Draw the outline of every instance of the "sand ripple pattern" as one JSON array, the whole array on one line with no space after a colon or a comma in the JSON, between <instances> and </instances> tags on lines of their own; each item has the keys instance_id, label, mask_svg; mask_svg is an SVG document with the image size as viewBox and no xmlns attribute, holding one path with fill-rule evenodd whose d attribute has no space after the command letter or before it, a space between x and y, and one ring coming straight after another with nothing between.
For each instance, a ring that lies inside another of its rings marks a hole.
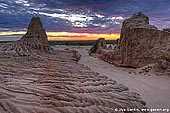
<instances>
[{"instance_id":1,"label":"sand ripple pattern","mask_svg":"<svg viewBox=\"0 0 170 113\"><path fill-rule=\"evenodd\" d=\"M71 60L71 53L62 51L56 51L56 54L52 55L45 54L36 56L14 57L11 55L6 55L1 53L0 60L0 113L126 113L126 112L116 112L114 108L145 108L145 102L140 98L139 94L128 91L128 88L121 84L115 83L117 82L104 76L99 75L93 72L87 67L82 66ZM133 113L133 112L129 112L128 113Z\"/></svg>"}]
</instances>

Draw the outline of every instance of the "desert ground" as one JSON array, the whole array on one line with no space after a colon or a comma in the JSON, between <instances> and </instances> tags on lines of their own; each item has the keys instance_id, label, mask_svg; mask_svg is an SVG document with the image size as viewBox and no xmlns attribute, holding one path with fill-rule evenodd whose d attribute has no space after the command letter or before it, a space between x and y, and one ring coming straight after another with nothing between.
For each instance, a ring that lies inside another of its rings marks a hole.
<instances>
[{"instance_id":1,"label":"desert ground","mask_svg":"<svg viewBox=\"0 0 170 113\"><path fill-rule=\"evenodd\" d=\"M142 69L125 68L121 67L117 67L99 59L99 58L93 56L89 56L88 52L91 47L92 46L56 46L57 49L61 49L67 48L71 49L76 50L81 54L81 58L79 62L81 64L88 67L93 71L98 73L103 76L103 75L106 76L111 79L115 80L119 83L121 83L128 87L130 91L136 92L140 94L142 98L146 101L148 107L151 108L170 108L170 94L169 96L170 86L170 78L169 76L165 76L157 75L151 70L147 75L137 73Z\"/></svg>"},{"instance_id":2,"label":"desert ground","mask_svg":"<svg viewBox=\"0 0 170 113\"><path fill-rule=\"evenodd\" d=\"M141 13L137 13L130 18L124 21L120 39L115 47L107 47L106 42L104 38L100 38L91 46L69 46L55 45L51 47L49 44L47 35L39 17L33 17L29 25L26 33L21 39L14 42L0 44L0 113L146 113L150 112L155 113L169 112L170 106L170 94L169 96L170 88L170 78L168 75L170 71L169 64L170 66L169 47L169 42L170 36L169 29L165 29L164 31L157 30L157 28L149 24L149 18L145 15ZM156 39L152 39L154 33ZM146 31L147 37L146 41L145 33ZM139 35L140 39L135 35ZM116 66L113 65L114 62Z\"/></svg>"},{"instance_id":3,"label":"desert ground","mask_svg":"<svg viewBox=\"0 0 170 113\"><path fill-rule=\"evenodd\" d=\"M110 79L106 76L94 72L89 68L77 63L72 56L72 52L68 50L62 51L55 50L54 53L48 54L47 53L35 54L31 56L16 57L9 54L1 53L0 72L0 80L1 84L0 89L0 113L124 113L115 111L116 108L122 108L126 109L131 108L141 109L146 108L146 104L142 99L137 93L130 92L127 87L123 85L118 83L114 80ZM136 113L141 113L139 111ZM143 113L147 112L142 112Z\"/></svg>"}]
</instances>

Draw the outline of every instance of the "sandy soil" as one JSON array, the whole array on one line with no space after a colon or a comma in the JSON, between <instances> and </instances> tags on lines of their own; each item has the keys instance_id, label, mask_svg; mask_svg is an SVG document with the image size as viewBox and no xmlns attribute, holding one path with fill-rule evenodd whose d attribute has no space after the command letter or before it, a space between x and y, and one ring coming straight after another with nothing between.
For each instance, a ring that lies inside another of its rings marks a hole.
<instances>
[{"instance_id":1,"label":"sandy soil","mask_svg":"<svg viewBox=\"0 0 170 113\"><path fill-rule=\"evenodd\" d=\"M132 91L139 93L143 99L147 102L147 106L150 108L169 108L170 110L170 77L166 76L158 76L153 74L150 76L136 74L129 74L129 72L133 72L137 70L132 69L117 67L100 60L100 59L93 57L92 57L88 55L88 51L89 47L78 47L76 48L72 48L75 49L82 55L80 62L79 60L79 63L89 67L92 71L100 73L100 75L105 75L114 80L125 85Z\"/></svg>"},{"instance_id":2,"label":"sandy soil","mask_svg":"<svg viewBox=\"0 0 170 113\"><path fill-rule=\"evenodd\" d=\"M128 88L125 86L116 82L115 80L110 79L106 76L100 75L94 72L89 68L79 64L73 60L73 53L70 51L53 51L53 54L43 53L38 54L33 54L30 56L14 56L14 54L7 54L3 52L0 52L0 113L124 113L122 112L118 112L114 109L118 108L122 108L126 109L131 108L141 109L146 108L146 104L137 93L129 92ZM130 112L133 113L142 113L140 112ZM143 113L147 112L142 112Z\"/></svg>"}]
</instances>

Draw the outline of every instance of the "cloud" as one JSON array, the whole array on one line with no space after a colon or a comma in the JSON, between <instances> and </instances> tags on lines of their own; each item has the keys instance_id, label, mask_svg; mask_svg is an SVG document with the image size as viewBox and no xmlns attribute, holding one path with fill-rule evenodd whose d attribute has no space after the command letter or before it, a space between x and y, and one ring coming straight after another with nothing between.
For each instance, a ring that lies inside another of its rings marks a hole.
<instances>
[{"instance_id":1,"label":"cloud","mask_svg":"<svg viewBox=\"0 0 170 113\"><path fill-rule=\"evenodd\" d=\"M103 38L103 37L108 40L114 40L119 38L121 36L118 34L98 34L84 33L77 33L63 32L47 32L48 37L50 37L47 39L52 40L95 40L99 38Z\"/></svg>"},{"instance_id":2,"label":"cloud","mask_svg":"<svg viewBox=\"0 0 170 113\"><path fill-rule=\"evenodd\" d=\"M0 3L0 8L4 8L4 9L8 8L8 5L4 3Z\"/></svg>"},{"instance_id":3,"label":"cloud","mask_svg":"<svg viewBox=\"0 0 170 113\"><path fill-rule=\"evenodd\" d=\"M32 5L30 4L28 4L30 3L26 0L15 0L15 3L19 4L23 4L21 5L28 7Z\"/></svg>"},{"instance_id":4,"label":"cloud","mask_svg":"<svg viewBox=\"0 0 170 113\"><path fill-rule=\"evenodd\" d=\"M7 9L3 8L0 12L3 16L4 14L4 20L2 17L2 21L7 21L5 20L14 21L9 24L11 22L5 22L3 23L3 27L12 28L17 28L25 26L26 27L29 22L29 18L30 20L32 16L40 16L44 24L45 28L49 31L72 31L76 29L74 28L88 28L93 29L104 30L115 26L116 28L116 25L121 23L122 22L117 19L113 19L105 15L95 12L94 12L89 9L82 9L72 8L72 5L78 4L83 5L83 4L92 3L94 6L95 1L90 2L90 1L79 3L81 2L76 2L71 0L69 1L61 1L50 2L51 0L47 1L49 2L38 0L11 0L7 1L5 0L1 0L5 3L3 4L8 4L9 7ZM16 16L17 17L12 19L12 16ZM100 1L96 3L102 3L104 2ZM56 6L58 7L54 7L54 3Z\"/></svg>"},{"instance_id":5,"label":"cloud","mask_svg":"<svg viewBox=\"0 0 170 113\"><path fill-rule=\"evenodd\" d=\"M112 40L117 39L121 36L118 34L105 34L99 33L101 34L89 33L80 33L64 32L47 32L48 39L51 40L86 40L84 39L91 40L95 40L99 38L103 38L103 37L109 40ZM7 41L11 41L9 40L15 41L13 40L18 40L27 32L25 31L19 32L9 31L11 32L7 31L9 32L0 32L0 41L4 40L5 39Z\"/></svg>"},{"instance_id":6,"label":"cloud","mask_svg":"<svg viewBox=\"0 0 170 113\"><path fill-rule=\"evenodd\" d=\"M27 28L28 24L33 16L39 16L42 20L44 26L47 31L54 31L59 32L63 31L68 32L91 33L95 34L101 33L105 33L109 34L120 33L121 25L122 21L131 16L137 12L142 12L149 16L151 24L155 24L159 28L169 27L170 25L169 18L168 13L169 15L170 10L169 6L170 2L169 0L142 0L144 1L138 0L81 0L0 0L0 16L1 14L0 23L0 27L1 25L0 31L6 31L21 30Z\"/></svg>"},{"instance_id":7,"label":"cloud","mask_svg":"<svg viewBox=\"0 0 170 113\"><path fill-rule=\"evenodd\" d=\"M58 18L62 19L67 20L75 27L87 27L89 22L93 20L93 17L87 16L88 15L76 14L62 14L52 13L54 14L40 12L39 14L52 17L54 18Z\"/></svg>"}]
</instances>

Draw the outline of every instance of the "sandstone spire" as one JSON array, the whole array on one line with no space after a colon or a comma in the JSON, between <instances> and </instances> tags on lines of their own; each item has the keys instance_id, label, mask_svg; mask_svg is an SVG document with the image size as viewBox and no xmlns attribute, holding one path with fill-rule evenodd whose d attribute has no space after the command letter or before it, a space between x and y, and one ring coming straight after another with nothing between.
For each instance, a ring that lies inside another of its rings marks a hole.
<instances>
[{"instance_id":1,"label":"sandstone spire","mask_svg":"<svg viewBox=\"0 0 170 113\"><path fill-rule=\"evenodd\" d=\"M121 64L124 66L135 67L139 67L143 66L147 64L146 62L150 63L154 62L154 60L153 58L149 58L148 55L150 56L150 52L146 52L149 48L150 45L151 49L154 45L153 46L154 37L151 36L150 31L155 32L153 31L157 31L157 28L154 26L149 24L149 18L145 15L142 13L136 13L130 18L124 21L122 25L121 34L120 38L119 45L121 60ZM143 61L140 60L145 59L147 59ZM146 60L148 59L148 61Z\"/></svg>"},{"instance_id":2,"label":"sandstone spire","mask_svg":"<svg viewBox=\"0 0 170 113\"><path fill-rule=\"evenodd\" d=\"M33 17L31 20L31 21L28 27L27 33L25 34L25 38L28 36L30 39L31 37L36 39L40 41L40 42L44 44L48 44L47 36L45 30L42 25L41 21L39 17Z\"/></svg>"},{"instance_id":3,"label":"sandstone spire","mask_svg":"<svg viewBox=\"0 0 170 113\"><path fill-rule=\"evenodd\" d=\"M31 55L33 52L37 51L50 52L51 50L51 49L48 43L47 36L45 30L42 25L41 21L39 17L33 17L31 20L31 21L28 27L27 33L19 40L11 44L5 45L1 47L2 52L3 51L16 53L21 56L26 55Z\"/></svg>"},{"instance_id":4,"label":"sandstone spire","mask_svg":"<svg viewBox=\"0 0 170 113\"><path fill-rule=\"evenodd\" d=\"M107 48L105 39L103 38L99 38L92 47L89 51L89 54L94 53L100 53L102 49L106 49Z\"/></svg>"}]
</instances>

